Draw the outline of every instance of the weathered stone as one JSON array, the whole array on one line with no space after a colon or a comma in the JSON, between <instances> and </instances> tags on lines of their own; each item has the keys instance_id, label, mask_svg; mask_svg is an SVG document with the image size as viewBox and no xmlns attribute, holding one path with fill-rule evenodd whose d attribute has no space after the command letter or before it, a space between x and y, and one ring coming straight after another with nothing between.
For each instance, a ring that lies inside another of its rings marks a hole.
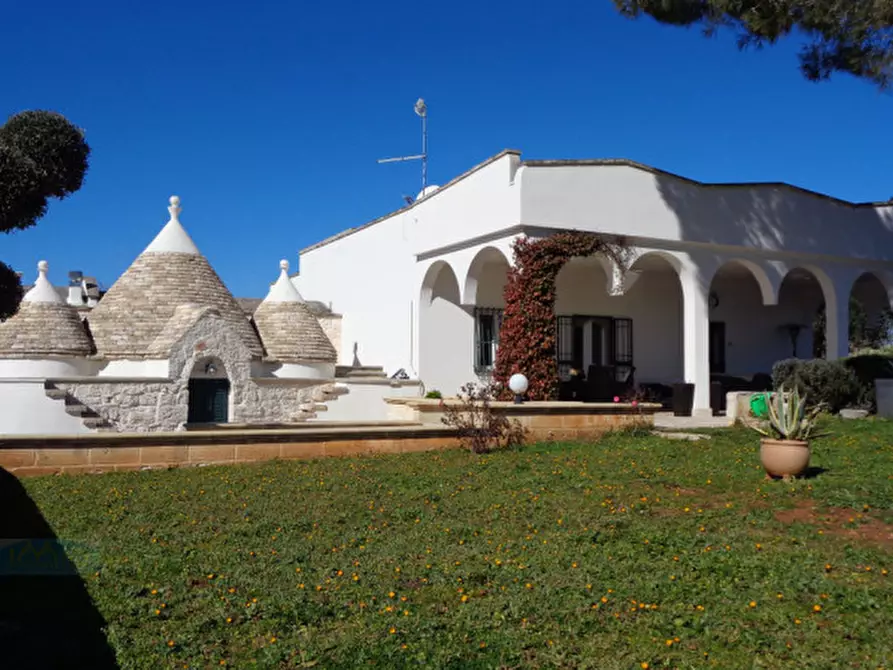
<instances>
[{"instance_id":1,"label":"weathered stone","mask_svg":"<svg viewBox=\"0 0 893 670\"><path fill-rule=\"evenodd\" d=\"M187 421L189 396L188 387L190 377L208 361L213 359L230 382L230 423L282 423L302 421L314 417L316 413L304 411L303 406L313 406L315 395L327 396L321 389L334 388L331 384L308 385L300 380L293 381L259 382L251 377L251 352L242 339L242 333L227 320L211 311L205 310L197 321L172 345L169 369L171 377L169 381L105 381L100 377L88 382L57 382L55 386L66 391L77 401L113 425L118 432L177 431Z\"/></svg>"},{"instance_id":2,"label":"weathered stone","mask_svg":"<svg viewBox=\"0 0 893 670\"><path fill-rule=\"evenodd\" d=\"M861 419L866 418L869 414L868 410L854 409L841 409L840 414L841 418L846 419Z\"/></svg>"}]
</instances>

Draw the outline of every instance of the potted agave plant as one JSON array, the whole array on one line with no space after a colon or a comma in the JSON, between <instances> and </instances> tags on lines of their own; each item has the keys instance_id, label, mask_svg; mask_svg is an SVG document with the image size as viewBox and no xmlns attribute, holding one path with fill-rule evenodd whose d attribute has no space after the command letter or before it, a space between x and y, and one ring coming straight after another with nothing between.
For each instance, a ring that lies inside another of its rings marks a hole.
<instances>
[{"instance_id":1,"label":"potted agave plant","mask_svg":"<svg viewBox=\"0 0 893 670\"><path fill-rule=\"evenodd\" d=\"M779 391L771 395L767 403L768 418L763 427L756 424L755 429L764 436L761 441L760 458L768 477L789 479L803 473L809 465L810 455L809 439L813 438L820 407L807 412L806 397L800 395L796 388L789 392L782 387Z\"/></svg>"}]
</instances>

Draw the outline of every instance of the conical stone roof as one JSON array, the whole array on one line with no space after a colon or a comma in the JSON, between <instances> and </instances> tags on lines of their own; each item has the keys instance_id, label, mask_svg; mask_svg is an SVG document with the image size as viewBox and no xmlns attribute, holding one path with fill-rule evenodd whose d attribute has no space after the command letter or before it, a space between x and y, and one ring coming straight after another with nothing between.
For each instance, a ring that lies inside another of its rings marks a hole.
<instances>
[{"instance_id":1,"label":"conical stone roof","mask_svg":"<svg viewBox=\"0 0 893 670\"><path fill-rule=\"evenodd\" d=\"M156 342L179 306L186 305L214 307L224 320L231 322L252 354L261 357L263 350L249 319L194 243L179 221L180 199L174 195L170 200L170 220L149 245L108 291L89 315L88 320L98 354L110 359L166 358L170 351L160 351Z\"/></svg>"},{"instance_id":2,"label":"conical stone roof","mask_svg":"<svg viewBox=\"0 0 893 670\"><path fill-rule=\"evenodd\" d=\"M288 277L289 263L283 259L280 263L280 276L254 314L254 321L269 357L277 361L285 363L318 362L336 362L337 354L331 342L325 334L317 319L308 309L303 299Z\"/></svg>"},{"instance_id":3,"label":"conical stone roof","mask_svg":"<svg viewBox=\"0 0 893 670\"><path fill-rule=\"evenodd\" d=\"M92 346L88 335L75 309L63 301L47 278L48 263L41 260L38 264L38 277L34 285L24 297L17 313L0 324L0 358L38 358L48 356L85 356L92 353Z\"/></svg>"}]
</instances>

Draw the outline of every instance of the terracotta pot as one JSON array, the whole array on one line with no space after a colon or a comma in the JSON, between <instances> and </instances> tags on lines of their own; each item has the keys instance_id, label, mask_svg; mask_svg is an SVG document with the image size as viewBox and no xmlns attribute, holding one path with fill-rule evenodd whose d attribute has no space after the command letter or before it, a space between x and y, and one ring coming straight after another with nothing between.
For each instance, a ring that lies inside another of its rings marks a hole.
<instances>
[{"instance_id":1,"label":"terracotta pot","mask_svg":"<svg viewBox=\"0 0 893 670\"><path fill-rule=\"evenodd\" d=\"M768 475L772 477L780 477L787 478L797 476L803 473L809 465L810 455L809 443L805 441L785 440L779 440L764 438L761 442L760 456L762 464Z\"/></svg>"}]
</instances>

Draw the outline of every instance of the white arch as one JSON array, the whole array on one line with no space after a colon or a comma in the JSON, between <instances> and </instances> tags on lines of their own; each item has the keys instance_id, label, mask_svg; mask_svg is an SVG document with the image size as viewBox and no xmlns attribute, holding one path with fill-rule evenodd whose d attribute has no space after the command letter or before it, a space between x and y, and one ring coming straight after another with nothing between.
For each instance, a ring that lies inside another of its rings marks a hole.
<instances>
[{"instance_id":1,"label":"white arch","mask_svg":"<svg viewBox=\"0 0 893 670\"><path fill-rule=\"evenodd\" d=\"M778 294L783 278L778 278L774 281L763 266L755 261L739 258L732 258L723 262L714 272L710 282L711 287L713 281L720 270L727 265L736 264L740 265L747 269L756 282L759 288L763 304L764 306L778 305Z\"/></svg>"},{"instance_id":2,"label":"white arch","mask_svg":"<svg viewBox=\"0 0 893 670\"><path fill-rule=\"evenodd\" d=\"M848 295L841 299L834 280L829 273L820 267L810 264L801 264L789 267L779 287L779 295L784 281L792 272L798 269L807 271L819 284L825 304L825 359L834 360L847 356L849 339L848 324L849 318L848 309L849 299ZM847 285L852 283L852 278Z\"/></svg>"},{"instance_id":3,"label":"white arch","mask_svg":"<svg viewBox=\"0 0 893 670\"><path fill-rule=\"evenodd\" d=\"M450 274L456 289L457 297L460 297L458 280L455 272L450 264L443 260L436 260L428 268L423 278L420 294L420 306L429 306L435 297L434 292L434 288L441 272L448 271Z\"/></svg>"},{"instance_id":4,"label":"white arch","mask_svg":"<svg viewBox=\"0 0 893 670\"><path fill-rule=\"evenodd\" d=\"M606 257L600 256L600 261L606 272L608 285L608 294L612 296L621 296L627 293L633 286L644 271L635 267L644 259L650 257L656 257L666 262L673 269L680 281L684 267L683 261L670 251L651 249L646 250L636 249L631 252L630 259L625 269L621 268L618 264Z\"/></svg>"},{"instance_id":5,"label":"white arch","mask_svg":"<svg viewBox=\"0 0 893 670\"><path fill-rule=\"evenodd\" d=\"M882 270L866 270L854 278L850 287L849 294L851 296L857 282L864 277L871 276L875 278L881 285L887 294L888 306L893 308L893 273Z\"/></svg>"},{"instance_id":6,"label":"white arch","mask_svg":"<svg viewBox=\"0 0 893 670\"><path fill-rule=\"evenodd\" d=\"M507 273L511 265L508 259L501 250L493 246L488 246L481 249L476 253L469 266L462 293L462 303L465 305L476 305L478 300L478 289L480 277L487 264L494 263L503 264Z\"/></svg>"},{"instance_id":7,"label":"white arch","mask_svg":"<svg viewBox=\"0 0 893 670\"><path fill-rule=\"evenodd\" d=\"M810 264L791 265L779 283L779 294L782 285L789 275L798 269L808 272L820 285L825 303L828 309L837 308L838 304L838 293L835 286L835 282L825 270L820 267Z\"/></svg>"}]
</instances>

